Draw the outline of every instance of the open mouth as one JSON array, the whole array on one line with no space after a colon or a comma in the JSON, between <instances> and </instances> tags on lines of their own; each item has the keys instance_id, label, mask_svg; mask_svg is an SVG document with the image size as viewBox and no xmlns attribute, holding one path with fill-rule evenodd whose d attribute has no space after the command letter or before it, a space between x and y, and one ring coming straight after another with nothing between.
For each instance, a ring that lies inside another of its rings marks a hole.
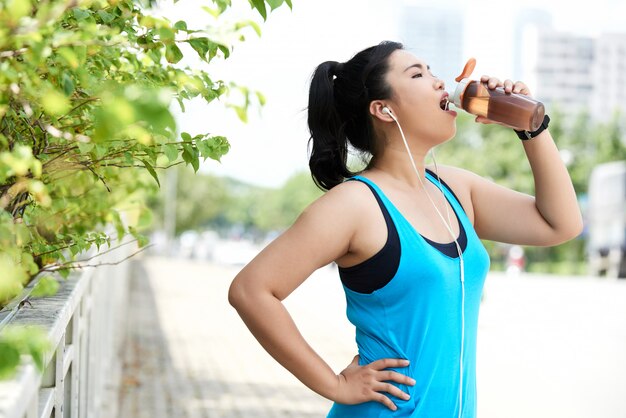
<instances>
[{"instance_id":1,"label":"open mouth","mask_svg":"<svg viewBox=\"0 0 626 418\"><path fill-rule=\"evenodd\" d=\"M450 104L449 100L447 96L444 96L440 102L440 108L445 111L448 111L449 109L449 104Z\"/></svg>"}]
</instances>

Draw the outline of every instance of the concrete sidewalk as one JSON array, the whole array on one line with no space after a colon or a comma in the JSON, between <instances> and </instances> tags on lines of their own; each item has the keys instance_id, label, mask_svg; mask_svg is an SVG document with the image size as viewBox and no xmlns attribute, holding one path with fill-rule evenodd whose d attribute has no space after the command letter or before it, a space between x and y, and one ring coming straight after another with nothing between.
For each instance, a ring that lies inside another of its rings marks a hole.
<instances>
[{"instance_id":1,"label":"concrete sidewalk","mask_svg":"<svg viewBox=\"0 0 626 418\"><path fill-rule=\"evenodd\" d=\"M323 417L331 406L331 402L311 392L267 355L246 328L234 309L227 303L227 289L238 269L170 259L146 258L136 264L131 290L124 369L120 399L120 418L147 418L268 417ZM332 347L321 347L320 353L330 358L351 359L355 352L351 337L343 340L343 349L335 344L336 325L329 328L326 336L307 334L307 329L320 330L315 324L320 317L314 312L307 312L306 304L290 301L290 309L307 337L320 341L327 341Z\"/></svg>"}]
</instances>

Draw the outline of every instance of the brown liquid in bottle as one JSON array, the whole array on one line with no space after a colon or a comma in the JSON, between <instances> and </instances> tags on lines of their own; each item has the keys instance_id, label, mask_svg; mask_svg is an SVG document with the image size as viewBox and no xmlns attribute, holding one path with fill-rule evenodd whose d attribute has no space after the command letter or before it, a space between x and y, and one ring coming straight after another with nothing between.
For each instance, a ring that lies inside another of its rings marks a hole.
<instances>
[{"instance_id":1,"label":"brown liquid in bottle","mask_svg":"<svg viewBox=\"0 0 626 418\"><path fill-rule=\"evenodd\" d=\"M504 89L499 87L494 90L488 89L487 85L476 81L471 81L467 86L462 97L462 108L472 114L485 117L494 121L500 122L519 130L534 131L538 129L544 118L545 110L542 103L520 94L508 94L504 92Z\"/></svg>"}]
</instances>

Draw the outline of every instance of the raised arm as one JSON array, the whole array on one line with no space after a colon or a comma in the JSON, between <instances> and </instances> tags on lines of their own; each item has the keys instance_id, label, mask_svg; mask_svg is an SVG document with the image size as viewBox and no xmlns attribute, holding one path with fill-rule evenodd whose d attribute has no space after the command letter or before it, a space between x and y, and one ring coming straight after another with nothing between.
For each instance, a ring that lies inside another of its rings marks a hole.
<instances>
[{"instance_id":1,"label":"raised arm","mask_svg":"<svg viewBox=\"0 0 626 418\"><path fill-rule=\"evenodd\" d=\"M359 197L357 188L340 184L306 209L292 227L268 246L236 276L229 291L229 301L236 309L252 333L269 354L307 386L322 396L341 403L352 404L373 400L383 403L391 409L396 409L389 398L379 392L388 392L398 397L406 397L399 389L384 381L391 380L410 385L408 377L389 371L383 371L384 368L407 366L399 359L385 359L362 368L354 362L338 376L304 339L281 301L308 278L315 270L339 258L350 250L350 244L360 220L351 211Z\"/></svg>"},{"instance_id":2,"label":"raised arm","mask_svg":"<svg viewBox=\"0 0 626 418\"><path fill-rule=\"evenodd\" d=\"M481 238L503 242L525 245L550 246L560 244L577 236L582 230L582 219L575 192L568 172L562 160L548 128L534 138L522 142L534 177L535 195L531 196L509 190L477 176L467 176L471 192L471 200L474 211L475 229ZM509 80L501 83L496 79L484 77L482 81L489 81L490 89L502 84L506 91L530 95L526 86L519 82L514 84ZM477 122L489 123L491 121L478 117Z\"/></svg>"}]
</instances>

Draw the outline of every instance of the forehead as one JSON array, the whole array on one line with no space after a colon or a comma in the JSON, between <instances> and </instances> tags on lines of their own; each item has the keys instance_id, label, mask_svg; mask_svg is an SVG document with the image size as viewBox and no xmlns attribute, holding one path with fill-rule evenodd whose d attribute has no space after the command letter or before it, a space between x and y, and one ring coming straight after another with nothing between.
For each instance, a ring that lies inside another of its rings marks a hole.
<instances>
[{"instance_id":1,"label":"forehead","mask_svg":"<svg viewBox=\"0 0 626 418\"><path fill-rule=\"evenodd\" d=\"M425 61L417 57L413 54L405 50L396 50L390 55L389 60L389 67L391 72L395 72L402 73L408 68L419 64L421 68L425 70L429 68Z\"/></svg>"}]
</instances>

